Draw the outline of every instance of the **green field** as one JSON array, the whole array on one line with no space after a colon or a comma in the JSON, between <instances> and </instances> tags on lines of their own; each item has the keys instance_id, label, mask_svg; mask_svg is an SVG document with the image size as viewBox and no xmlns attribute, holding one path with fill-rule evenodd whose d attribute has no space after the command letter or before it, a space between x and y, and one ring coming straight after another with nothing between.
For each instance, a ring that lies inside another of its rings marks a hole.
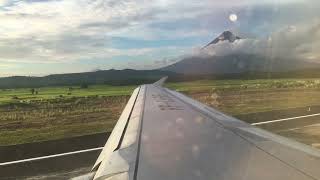
<instances>
[{"instance_id":1,"label":"green field","mask_svg":"<svg viewBox=\"0 0 320 180\"><path fill-rule=\"evenodd\" d=\"M82 89L78 87L72 87L72 91L69 87L48 87L36 89L39 93L33 96L30 89L10 89L0 90L0 145L16 144L39 141L49 140L95 133L102 132L111 131L135 86L117 86L97 85Z\"/></svg>"},{"instance_id":2,"label":"green field","mask_svg":"<svg viewBox=\"0 0 320 180\"><path fill-rule=\"evenodd\" d=\"M86 88L72 87L47 87L35 89L39 94L32 94L30 89L0 89L0 145L4 145L24 143L56 139L102 132L111 131L135 86L117 86L97 85ZM288 79L266 80L207 80L187 82L167 83L166 86L170 88L186 94L202 102L234 116L239 117L251 113L271 111L293 107L303 107L320 105L320 79L309 79L301 80Z\"/></svg>"},{"instance_id":3,"label":"green field","mask_svg":"<svg viewBox=\"0 0 320 180\"><path fill-rule=\"evenodd\" d=\"M320 79L297 79L299 80L291 79L263 79L259 80L209 80L189 82L179 83L168 83L166 86L170 88L184 93L204 103L234 116L251 113L270 111L282 109L320 105Z\"/></svg>"},{"instance_id":4,"label":"green field","mask_svg":"<svg viewBox=\"0 0 320 180\"><path fill-rule=\"evenodd\" d=\"M27 103L30 101L44 101L49 99L53 99L62 98L66 99L74 97L86 97L99 95L100 96L115 96L130 95L133 90L136 86L117 86L99 85L95 85L88 88L82 88L73 86L63 87L51 87L35 88L35 91L39 91L37 95L31 93L31 88L11 89L4 89L0 90L0 105L11 103Z\"/></svg>"}]
</instances>

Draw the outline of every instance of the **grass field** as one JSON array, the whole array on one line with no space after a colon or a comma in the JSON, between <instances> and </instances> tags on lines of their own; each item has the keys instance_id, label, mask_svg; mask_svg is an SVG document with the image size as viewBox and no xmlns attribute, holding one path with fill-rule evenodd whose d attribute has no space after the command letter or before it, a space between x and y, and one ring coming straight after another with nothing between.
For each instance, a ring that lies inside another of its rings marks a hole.
<instances>
[{"instance_id":1,"label":"grass field","mask_svg":"<svg viewBox=\"0 0 320 180\"><path fill-rule=\"evenodd\" d=\"M87 88L71 87L48 87L35 89L39 93L33 96L30 89L10 89L0 90L0 145L6 145L41 141L102 132L111 131L135 86L116 86L98 85ZM241 116L252 113L270 111L295 107L303 107L316 105L320 105L320 79L307 79L303 80L285 79L277 80L208 80L188 82L172 83L167 83L166 86L186 94L202 102L234 116Z\"/></svg>"},{"instance_id":2,"label":"grass field","mask_svg":"<svg viewBox=\"0 0 320 180\"><path fill-rule=\"evenodd\" d=\"M307 79L303 80L287 79L279 79L275 80L265 79L260 80L233 80L199 81L180 83L168 83L166 86L170 88L184 93L204 103L234 116L244 114L268 111L298 107L302 107L320 105L320 79Z\"/></svg>"},{"instance_id":3,"label":"grass field","mask_svg":"<svg viewBox=\"0 0 320 180\"><path fill-rule=\"evenodd\" d=\"M81 89L73 86L71 91L69 87L49 87L36 89L39 93L33 96L30 89L14 89L0 90L0 145L16 144L55 139L76 136L101 132L111 131L135 86L111 86L102 85L98 86L90 86L89 88Z\"/></svg>"},{"instance_id":4,"label":"grass field","mask_svg":"<svg viewBox=\"0 0 320 180\"><path fill-rule=\"evenodd\" d=\"M88 88L72 87L73 86L63 87L52 87L36 88L35 91L39 91L37 95L31 93L31 88L11 89L4 89L0 90L0 105L14 103L27 103L30 101L44 101L49 99L53 99L62 98L66 99L74 97L86 97L99 95L100 96L115 96L130 95L135 86L115 86L99 85L95 85Z\"/></svg>"}]
</instances>

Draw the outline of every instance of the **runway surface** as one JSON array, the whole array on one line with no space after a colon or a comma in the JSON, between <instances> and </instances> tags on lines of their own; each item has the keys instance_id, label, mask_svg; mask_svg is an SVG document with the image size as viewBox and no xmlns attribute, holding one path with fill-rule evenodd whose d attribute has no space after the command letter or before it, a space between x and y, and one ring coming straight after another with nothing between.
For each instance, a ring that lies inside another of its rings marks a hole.
<instances>
[{"instance_id":1,"label":"runway surface","mask_svg":"<svg viewBox=\"0 0 320 180\"><path fill-rule=\"evenodd\" d=\"M102 133L98 134L84 136L58 140L42 142L0 147L0 179L67 179L90 171L93 164L97 158L109 135L109 133Z\"/></svg>"},{"instance_id":2,"label":"runway surface","mask_svg":"<svg viewBox=\"0 0 320 180\"><path fill-rule=\"evenodd\" d=\"M105 133L86 136L61 140L12 146L0 147L0 179L67 179L90 171L93 164L97 158L102 148L106 141L109 134ZM245 120L256 126L267 130L296 140L313 146L319 148L320 148L320 113L316 113L317 107L312 111L308 111L311 107L304 107L306 108L283 110L284 111L269 112L270 116L266 112L259 114L257 113L251 116L242 117L242 120ZM275 119L264 119L267 117L275 117ZM290 116L290 114L294 114L296 116Z\"/></svg>"}]
</instances>

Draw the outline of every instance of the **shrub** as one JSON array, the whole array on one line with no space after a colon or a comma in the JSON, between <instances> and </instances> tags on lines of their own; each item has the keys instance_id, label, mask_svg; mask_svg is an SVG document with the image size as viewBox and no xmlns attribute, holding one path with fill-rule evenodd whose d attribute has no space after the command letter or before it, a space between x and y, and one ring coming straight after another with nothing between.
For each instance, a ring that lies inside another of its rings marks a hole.
<instances>
[{"instance_id":1,"label":"shrub","mask_svg":"<svg viewBox=\"0 0 320 180\"><path fill-rule=\"evenodd\" d=\"M19 99L18 96L14 95L13 97L12 95L12 99L16 100Z\"/></svg>"},{"instance_id":2,"label":"shrub","mask_svg":"<svg viewBox=\"0 0 320 180\"><path fill-rule=\"evenodd\" d=\"M89 87L88 84L87 84L84 83L80 85L80 88L83 89L87 89Z\"/></svg>"}]
</instances>

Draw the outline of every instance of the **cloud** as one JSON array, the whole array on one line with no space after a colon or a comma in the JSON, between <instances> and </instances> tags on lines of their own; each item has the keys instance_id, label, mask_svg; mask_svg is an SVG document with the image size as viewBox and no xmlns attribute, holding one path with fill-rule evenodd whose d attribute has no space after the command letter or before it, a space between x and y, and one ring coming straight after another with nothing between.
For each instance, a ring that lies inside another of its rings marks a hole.
<instances>
[{"instance_id":1,"label":"cloud","mask_svg":"<svg viewBox=\"0 0 320 180\"><path fill-rule=\"evenodd\" d=\"M231 54L250 54L259 55L271 58L284 58L288 59L293 58L298 59L307 60L320 63L320 23L315 23L311 24L303 23L305 24L294 25L284 27L273 33L265 39L258 39L246 38L238 40L233 43L229 43L228 41L219 42L218 44L214 44L204 49L199 48L194 51L192 55L195 56L223 56Z\"/></svg>"},{"instance_id":2,"label":"cloud","mask_svg":"<svg viewBox=\"0 0 320 180\"><path fill-rule=\"evenodd\" d=\"M90 60L99 59L109 59L115 56L138 56L151 53L158 50L162 51L164 47L122 49L114 48L110 38L114 35L129 37L133 34L142 33L140 37L145 36L148 32L151 34L162 34L160 30L150 33L152 30L148 27L146 22L154 19L158 13L165 13L164 7L160 7L155 3L148 1L141 0L137 1L131 0L111 1L97 0L93 1L89 0L69 0L53 1L13 1L10 5L5 7L4 10L0 10L0 21L4 26L0 26L0 59L15 62L46 63L81 60L86 59Z\"/></svg>"},{"instance_id":3,"label":"cloud","mask_svg":"<svg viewBox=\"0 0 320 180\"><path fill-rule=\"evenodd\" d=\"M9 2L9 0L0 0L0 7L3 6L7 5Z\"/></svg>"},{"instance_id":4,"label":"cloud","mask_svg":"<svg viewBox=\"0 0 320 180\"><path fill-rule=\"evenodd\" d=\"M144 11L140 5L138 5L139 1L123 0L118 2L114 1L108 1L98 0L94 1L88 0L62 0L60 1L36 1L32 2L26 1L19 1L12 4L11 6L5 7L5 10L0 13L1 22L6 25L5 32L2 33L8 33L7 37L19 37L32 34L45 35L55 35L70 31L81 31L81 27L88 25L92 27L100 27L100 30L108 31L115 30L122 27L121 25L127 25L140 17L144 17ZM100 25L104 23L104 27Z\"/></svg>"},{"instance_id":5,"label":"cloud","mask_svg":"<svg viewBox=\"0 0 320 180\"><path fill-rule=\"evenodd\" d=\"M136 21L149 17L138 3L142 2L129 0L115 1L106 1L98 0L94 1L88 0L62 0L60 1L17 1L0 12L0 20L2 25L0 28L0 58L16 61L29 61L33 62L42 61L73 60L87 58L111 57L125 54L128 55L138 55L142 53L146 53L150 50L145 49L127 50L114 49L108 42L109 39L106 34L129 26Z\"/></svg>"},{"instance_id":6,"label":"cloud","mask_svg":"<svg viewBox=\"0 0 320 180\"><path fill-rule=\"evenodd\" d=\"M122 50L103 46L103 41L99 40L94 41L90 39L80 37L69 38L63 39L57 39L49 41L31 41L27 39L12 40L16 43L12 43L12 41L6 41L6 43L3 39L0 48L1 59L13 62L47 63L62 62L66 61L68 62L85 59L89 60L94 59L99 59L103 58L107 59L116 56L135 56L150 53L155 49L149 48L132 49Z\"/></svg>"},{"instance_id":7,"label":"cloud","mask_svg":"<svg viewBox=\"0 0 320 180\"><path fill-rule=\"evenodd\" d=\"M8 63L5 63L1 62L0 67L0 69L8 69L16 66L16 65Z\"/></svg>"},{"instance_id":8,"label":"cloud","mask_svg":"<svg viewBox=\"0 0 320 180\"><path fill-rule=\"evenodd\" d=\"M176 59L195 46L205 43L225 29L229 27L242 30L246 28L258 32L264 31L269 27L275 28L278 24L274 22L271 26L269 21L260 22L261 19L275 19L269 11L256 12L257 7L270 8L275 4L274 0L261 1L257 0L232 0L228 1L212 0L205 0L200 2L196 0L187 1L183 0L40 0L0 0L0 60L8 62L21 63L41 63L46 64L70 62L76 63L83 60L90 61L96 61L96 59L113 60L121 61L119 57L134 59L130 63L136 63L136 67L155 67L173 62L164 59ZM228 48L234 51L243 51L247 47L255 48L257 52L269 45L267 40L247 40L239 42L234 48L221 44L216 49L217 53L224 53ZM137 48L124 48L112 40L113 36L125 39L135 39L140 41L149 40L154 42L152 47L137 46ZM310 46L315 47L309 43L292 48L311 59L315 57L315 51L310 51ZM280 7L289 7L293 4L307 4L304 2L317 2L314 0L284 0L276 3ZM178 43L172 43L165 47L161 46L162 40L170 40L166 42L181 41L188 38L202 39L198 41L183 41L187 44L176 47ZM236 13L239 18L238 23L233 23L228 20L230 13ZM281 14L276 18L286 21L292 16L285 14ZM310 7L301 6L301 12L310 11ZM118 62L125 68L131 67L131 65ZM304 18L314 17L314 14L309 14ZM137 63L137 59L145 60ZM258 17L259 21L251 18Z\"/></svg>"}]
</instances>

